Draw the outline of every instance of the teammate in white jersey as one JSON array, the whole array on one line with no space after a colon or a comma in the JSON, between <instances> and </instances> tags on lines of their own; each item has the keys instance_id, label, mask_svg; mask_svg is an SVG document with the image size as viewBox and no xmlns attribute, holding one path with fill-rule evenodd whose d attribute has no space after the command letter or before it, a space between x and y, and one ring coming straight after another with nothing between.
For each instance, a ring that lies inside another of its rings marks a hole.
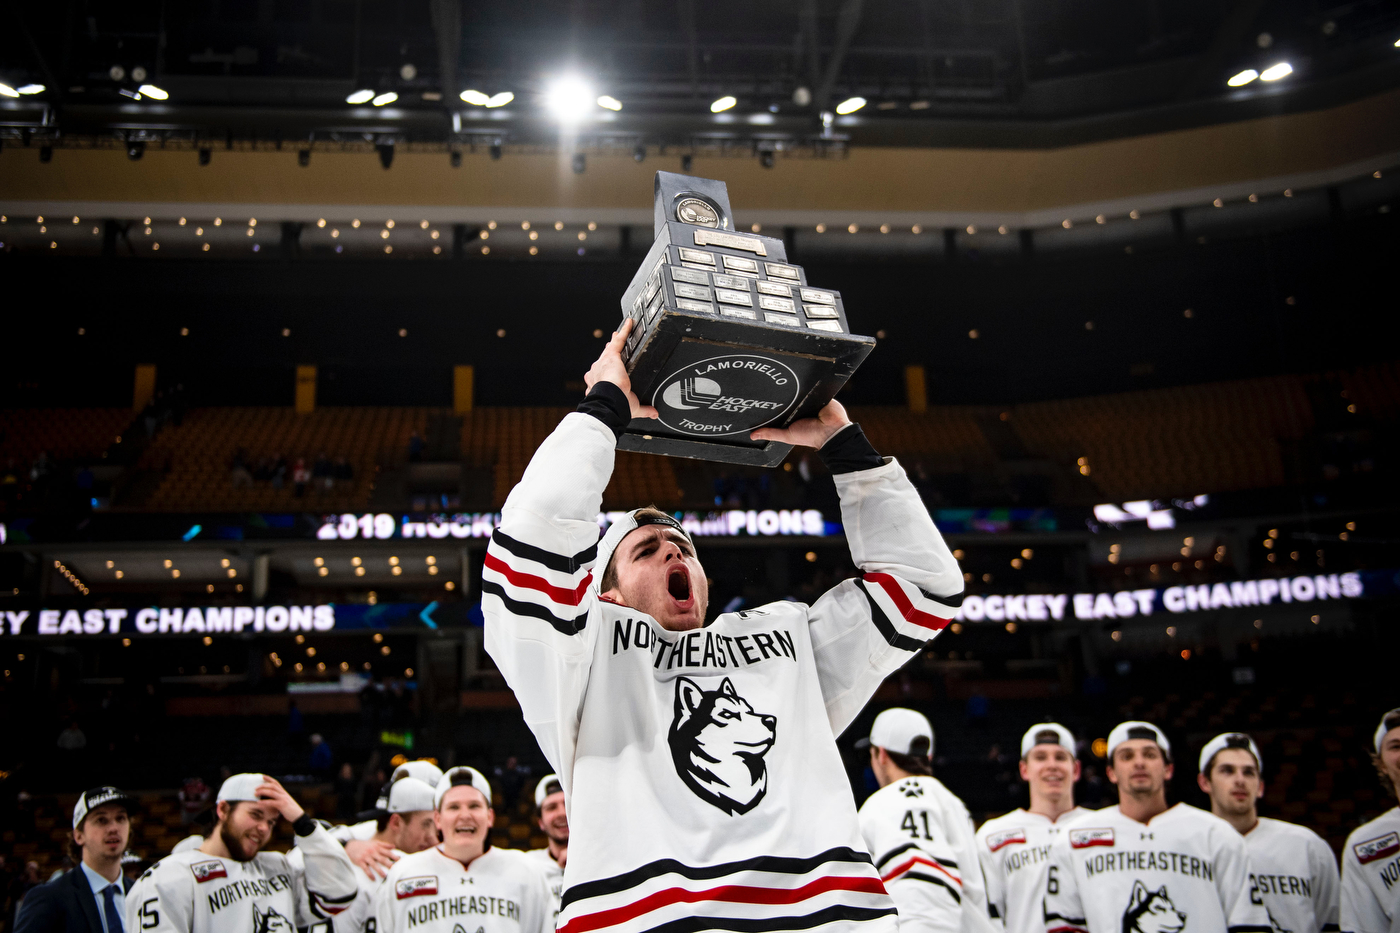
<instances>
[{"instance_id":1,"label":"teammate in white jersey","mask_svg":"<svg viewBox=\"0 0 1400 933\"><path fill-rule=\"evenodd\" d=\"M393 781L378 802L382 805L375 823L377 832L369 841L386 846L395 860L435 845L439 841L435 820L435 788L416 778L404 776ZM371 874L356 863L355 871L359 894L349 907L334 919L333 925L337 933L375 933L376 925L373 916L374 898L384 879L377 873ZM293 850L287 857L294 867L300 867L304 861L299 850Z\"/></svg>"},{"instance_id":2,"label":"teammate in white jersey","mask_svg":"<svg viewBox=\"0 0 1400 933\"><path fill-rule=\"evenodd\" d=\"M1400 933L1400 808L1393 808L1355 830L1348 838L1343 853L1340 923L1343 933ZM1383 784L1392 798L1400 793L1400 707L1385 714L1375 733L1373 761Z\"/></svg>"},{"instance_id":3,"label":"teammate in white jersey","mask_svg":"<svg viewBox=\"0 0 1400 933\"><path fill-rule=\"evenodd\" d=\"M564 868L567 862L569 830L564 793L557 774L548 774L538 782L534 794L537 820L540 829L547 837L547 847L526 852L544 873L549 883L553 899L551 917L557 918L563 890Z\"/></svg>"},{"instance_id":4,"label":"teammate in white jersey","mask_svg":"<svg viewBox=\"0 0 1400 933\"><path fill-rule=\"evenodd\" d=\"M355 824L336 826L331 829L332 835L346 846L347 853L358 868L372 877L383 878L397 857L387 843L376 841L375 836L380 830L377 819L369 819ZM443 773L432 760L420 759L402 763L396 767L376 802L376 810L384 811L387 805L387 790L402 777L411 776L435 788Z\"/></svg>"},{"instance_id":5,"label":"teammate in white jersey","mask_svg":"<svg viewBox=\"0 0 1400 933\"><path fill-rule=\"evenodd\" d=\"M1066 824L1090 811L1074 805L1073 788L1081 773L1074 737L1067 728L1055 722L1034 725L1024 734L1020 748L1020 776L1028 784L1030 806L985 822L977 832L978 853L987 885L989 903L993 916L1000 916L1008 933L1044 933L1043 901L1051 846Z\"/></svg>"},{"instance_id":6,"label":"teammate in white jersey","mask_svg":"<svg viewBox=\"0 0 1400 933\"><path fill-rule=\"evenodd\" d=\"M216 796L216 825L200 847L167 856L145 872L126 895L125 933L292 933L305 928L329 930L329 919L347 909L357 896L356 872L340 843L306 813L278 782L264 775L244 773L227 778ZM270 840L279 816L291 822L305 867L294 866L283 853L261 851Z\"/></svg>"},{"instance_id":7,"label":"teammate in white jersey","mask_svg":"<svg viewBox=\"0 0 1400 933\"><path fill-rule=\"evenodd\" d=\"M882 711L873 722L870 737L858 743L858 747L869 746L871 767L881 787L864 802L858 814L862 836L897 910L899 933L990 933L994 928L989 913L986 890L976 850L972 820L964 804L933 776L930 765L934 736L928 719L914 710L895 708Z\"/></svg>"},{"instance_id":8,"label":"teammate in white jersey","mask_svg":"<svg viewBox=\"0 0 1400 933\"><path fill-rule=\"evenodd\" d=\"M435 823L443 842L397 861L375 896L376 933L546 933L553 930L550 890L542 872L521 852L489 846L489 833L494 821L490 786L483 775L471 767L449 768L435 790Z\"/></svg>"},{"instance_id":9,"label":"teammate in white jersey","mask_svg":"<svg viewBox=\"0 0 1400 933\"><path fill-rule=\"evenodd\" d=\"M853 561L864 577L843 581L809 606L787 600L705 621L709 583L682 523L655 510L618 514L600 542L597 518L613 468L617 438L632 417L656 415L636 400L619 353L630 327L624 324L585 378L591 393L543 443L507 500L486 556L482 587L486 648L516 694L524 716L565 790L571 835L559 929L565 933L607 928L631 933L682 920L691 927L894 930L895 909L862 842L850 786L835 740L883 682L943 628L962 598L962 574L899 463L879 457L837 402L785 429L758 429L750 436L817 448L833 474ZM772 380L790 378L760 358L743 355L712 360L705 385L729 386L737 411L777 403L753 394L776 392Z\"/></svg>"},{"instance_id":10,"label":"teammate in white jersey","mask_svg":"<svg viewBox=\"0 0 1400 933\"><path fill-rule=\"evenodd\" d=\"M1049 933L1272 933L1271 921L1251 883L1248 855L1242 836L1224 820L1186 804L1167 805L1165 787L1172 773L1170 744L1160 730L1150 723L1130 720L1115 727L1108 737L1108 778L1119 787L1119 805L1087 813L1067 824L1052 847L1044 904L1044 926Z\"/></svg>"},{"instance_id":11,"label":"teammate in white jersey","mask_svg":"<svg viewBox=\"0 0 1400 933\"><path fill-rule=\"evenodd\" d=\"M1212 813L1230 823L1245 838L1256 888L1277 929L1293 933L1328 933L1338 930L1338 903L1340 880L1335 856L1326 842L1309 828L1257 815L1257 800L1263 796L1262 759L1252 737L1242 733L1225 733L1214 738L1203 747L1199 761L1198 785L1210 797Z\"/></svg>"}]
</instances>

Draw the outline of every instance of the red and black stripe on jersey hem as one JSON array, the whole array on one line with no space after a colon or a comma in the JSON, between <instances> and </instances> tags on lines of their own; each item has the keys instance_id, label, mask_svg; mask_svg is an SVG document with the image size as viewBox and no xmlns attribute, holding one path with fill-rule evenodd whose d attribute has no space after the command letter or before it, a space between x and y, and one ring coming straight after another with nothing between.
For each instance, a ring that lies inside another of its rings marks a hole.
<instances>
[{"instance_id":1,"label":"red and black stripe on jersey hem","mask_svg":"<svg viewBox=\"0 0 1400 933\"><path fill-rule=\"evenodd\" d=\"M906 843L885 854L876 864L877 871L881 874L882 881L904 880L906 879L929 883L946 889L957 903L961 904L961 892L947 880L912 867L896 877L886 879L884 875L884 867L902 855L911 851L917 852L919 856L933 861L946 868L958 870L957 861L939 858L930 854L914 843Z\"/></svg>"},{"instance_id":2,"label":"red and black stripe on jersey hem","mask_svg":"<svg viewBox=\"0 0 1400 933\"><path fill-rule=\"evenodd\" d=\"M674 859L664 859L655 861L623 874L571 886L563 894L560 907L561 912L575 902L585 899L621 893L637 886L652 878L673 874L695 881L712 880L743 872L764 872L776 874L804 875L827 863L865 863L874 868L870 854L845 847L835 847L814 856L804 858L796 857L762 856L750 859L707 866L690 866Z\"/></svg>"},{"instance_id":3,"label":"red and black stripe on jersey hem","mask_svg":"<svg viewBox=\"0 0 1400 933\"><path fill-rule=\"evenodd\" d=\"M861 591L870 607L872 620L877 630L890 645L901 650L912 652L920 651L927 642L900 633L888 615L872 597L865 581L859 579L854 582Z\"/></svg>"},{"instance_id":4,"label":"red and black stripe on jersey hem","mask_svg":"<svg viewBox=\"0 0 1400 933\"><path fill-rule=\"evenodd\" d=\"M358 890L344 897L333 897L312 891L309 899L312 912L317 916L323 919L329 919L346 910L358 894Z\"/></svg>"},{"instance_id":5,"label":"red and black stripe on jersey hem","mask_svg":"<svg viewBox=\"0 0 1400 933\"><path fill-rule=\"evenodd\" d=\"M709 930L722 930L737 933L768 933L772 931L805 930L836 922L869 922L897 914L896 908L866 908L837 904L805 915L752 918L739 918L705 915L690 916L649 927L646 933L697 933Z\"/></svg>"},{"instance_id":6,"label":"red and black stripe on jersey hem","mask_svg":"<svg viewBox=\"0 0 1400 933\"><path fill-rule=\"evenodd\" d=\"M911 851L916 851L945 867L959 870L958 863L954 860L939 858L928 853L915 843L908 842L884 854L875 864L876 869L882 873L885 866L903 853Z\"/></svg>"},{"instance_id":7,"label":"red and black stripe on jersey hem","mask_svg":"<svg viewBox=\"0 0 1400 933\"><path fill-rule=\"evenodd\" d=\"M1088 933L1086 918L1074 918L1043 910L1043 918L1047 933ZM1057 920L1059 925L1052 926Z\"/></svg>"},{"instance_id":8,"label":"red and black stripe on jersey hem","mask_svg":"<svg viewBox=\"0 0 1400 933\"><path fill-rule=\"evenodd\" d=\"M559 555L514 539L496 529L492 536L492 542L510 555L539 564L554 571L572 574L596 558L596 544L571 556ZM511 614L538 619L547 623L562 634L570 636L575 635L584 629L587 617L587 610L573 618L562 618L541 605L512 598L501 583L483 578L482 592L497 597Z\"/></svg>"}]
</instances>

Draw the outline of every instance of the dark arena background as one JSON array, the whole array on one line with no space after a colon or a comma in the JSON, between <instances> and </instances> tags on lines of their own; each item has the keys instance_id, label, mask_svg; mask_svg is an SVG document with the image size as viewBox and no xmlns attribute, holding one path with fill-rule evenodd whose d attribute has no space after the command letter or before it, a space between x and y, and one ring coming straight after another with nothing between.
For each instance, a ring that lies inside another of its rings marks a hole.
<instances>
[{"instance_id":1,"label":"dark arena background","mask_svg":"<svg viewBox=\"0 0 1400 933\"><path fill-rule=\"evenodd\" d=\"M1350 830L1392 806L1368 759L1376 719L1398 700L1400 405L1400 8L1385 2L1085 0L482 3L447 0L217 0L6 5L0 38L0 598L0 850L10 875L33 860L43 878L60 865L77 791L112 782L143 797L131 848L152 862L188 832L175 793L189 780L254 769L281 777L318 816L342 822L367 806L400 756L477 766L496 782L496 845L540 847L529 791L549 767L483 646L480 586L487 536L534 449L583 394L583 375L620 319L619 300L652 241L652 176L659 169L726 181L740 228L780 238L814 283L841 290L852 329L879 342L840 397L880 452L900 459L963 566L968 596L957 619L895 676L840 742L858 802L875 786L856 743L879 710L899 704L923 711L936 727L935 773L981 821L1026 803L1015 760L1027 725L1055 718L1082 739L1081 803L1109 805L1102 741L1123 718L1157 722L1179 750L1170 799L1203 806L1194 756L1219 731L1249 730L1264 753L1264 814L1308 825L1339 849ZM797 451L775 471L621 453L604 510L657 504L693 528L712 585L711 612L816 596L854 571L832 482L815 456Z\"/></svg>"}]
</instances>

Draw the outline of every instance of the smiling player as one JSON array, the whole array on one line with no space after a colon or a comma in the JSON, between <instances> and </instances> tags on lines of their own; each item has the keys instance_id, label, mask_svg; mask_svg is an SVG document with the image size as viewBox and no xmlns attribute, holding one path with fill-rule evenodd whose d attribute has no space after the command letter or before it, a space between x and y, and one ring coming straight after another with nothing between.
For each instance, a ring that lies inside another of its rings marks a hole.
<instances>
[{"instance_id":1,"label":"smiling player","mask_svg":"<svg viewBox=\"0 0 1400 933\"><path fill-rule=\"evenodd\" d=\"M1392 808L1371 821L1361 826L1348 837L1343 854L1341 904L1341 929L1346 933L1397 933L1400 929L1400 808ZM1400 793L1400 707L1385 714L1375 733L1372 761L1389 796L1393 798Z\"/></svg>"}]
</instances>

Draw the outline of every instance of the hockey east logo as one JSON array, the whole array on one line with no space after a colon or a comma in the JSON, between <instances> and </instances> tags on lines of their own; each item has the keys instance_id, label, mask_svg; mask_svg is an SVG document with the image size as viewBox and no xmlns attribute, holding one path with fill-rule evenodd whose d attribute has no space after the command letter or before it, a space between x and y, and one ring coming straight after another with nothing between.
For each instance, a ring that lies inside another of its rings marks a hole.
<instances>
[{"instance_id":1,"label":"hockey east logo","mask_svg":"<svg viewBox=\"0 0 1400 933\"><path fill-rule=\"evenodd\" d=\"M1400 852L1400 833L1392 832L1383 836L1374 838L1357 844L1353 847L1358 860L1361 864L1365 864L1382 859Z\"/></svg>"},{"instance_id":2,"label":"hockey east logo","mask_svg":"<svg viewBox=\"0 0 1400 933\"><path fill-rule=\"evenodd\" d=\"M1135 882L1122 920L1121 933L1180 933L1186 927L1187 915L1179 911L1172 902L1164 885L1152 892L1140 880Z\"/></svg>"},{"instance_id":3,"label":"hockey east logo","mask_svg":"<svg viewBox=\"0 0 1400 933\"><path fill-rule=\"evenodd\" d=\"M190 867L197 883L203 883L215 879L227 877L227 872L222 862L218 860L209 860L193 863Z\"/></svg>"},{"instance_id":4,"label":"hockey east logo","mask_svg":"<svg viewBox=\"0 0 1400 933\"><path fill-rule=\"evenodd\" d=\"M437 892L437 876L417 876L409 878L400 879L396 884L395 891L396 899L401 900L417 896L435 896Z\"/></svg>"},{"instance_id":5,"label":"hockey east logo","mask_svg":"<svg viewBox=\"0 0 1400 933\"><path fill-rule=\"evenodd\" d=\"M994 853L1009 845L1016 844L1025 844L1027 840L1024 829L1018 828L993 834L987 837L986 842L990 851Z\"/></svg>"},{"instance_id":6,"label":"hockey east logo","mask_svg":"<svg viewBox=\"0 0 1400 933\"><path fill-rule=\"evenodd\" d=\"M745 433L778 420L797 402L800 386L797 376L788 366L775 359L751 355L732 355L706 359L686 366L662 380L653 400L661 422L676 431L693 436L721 436Z\"/></svg>"},{"instance_id":7,"label":"hockey east logo","mask_svg":"<svg viewBox=\"0 0 1400 933\"><path fill-rule=\"evenodd\" d=\"M757 712L749 702L737 694L731 680L725 677L718 690L707 691L690 678L681 677L676 680L675 713L668 737L674 763L680 778L699 798L731 815L748 813L766 794L768 778L765 757L776 739L776 717Z\"/></svg>"},{"instance_id":8,"label":"hockey east logo","mask_svg":"<svg viewBox=\"0 0 1400 933\"><path fill-rule=\"evenodd\" d=\"M1115 846L1114 830L1110 828L1092 828L1094 829L1072 830L1069 834L1069 841L1072 848L1077 849L1088 848L1098 846Z\"/></svg>"}]
</instances>

